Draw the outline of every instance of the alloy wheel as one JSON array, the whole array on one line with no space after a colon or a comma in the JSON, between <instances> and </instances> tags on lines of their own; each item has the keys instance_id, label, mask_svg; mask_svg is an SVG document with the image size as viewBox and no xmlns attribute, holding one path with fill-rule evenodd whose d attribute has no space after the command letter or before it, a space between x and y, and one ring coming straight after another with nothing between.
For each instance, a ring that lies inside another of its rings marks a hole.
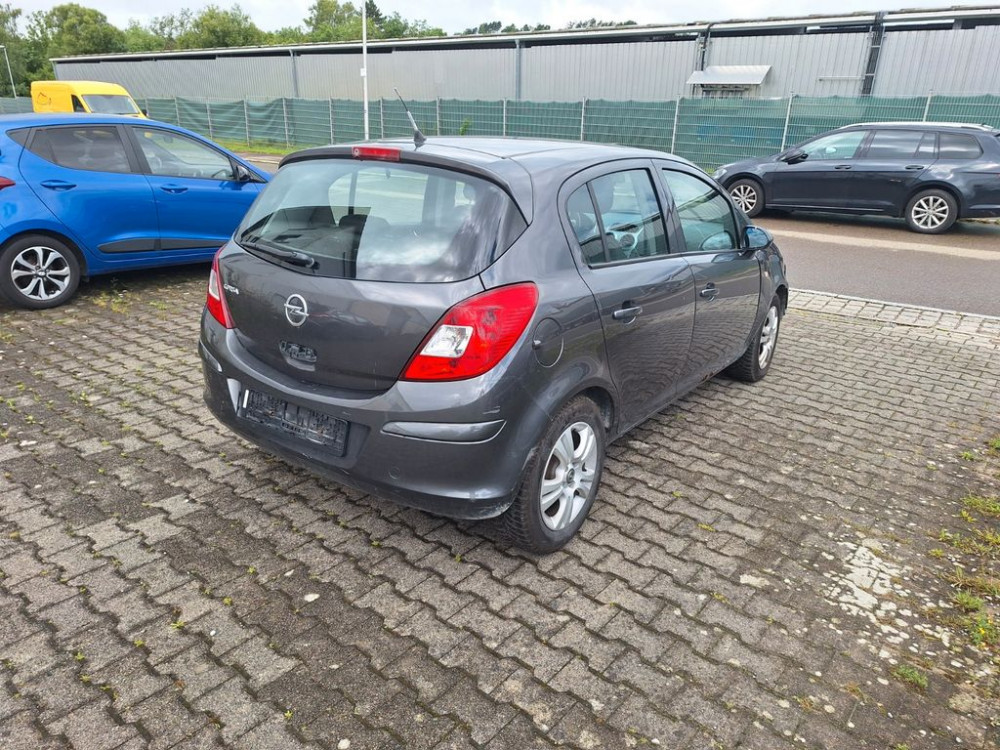
<instances>
[{"instance_id":1,"label":"alloy wheel","mask_svg":"<svg viewBox=\"0 0 1000 750\"><path fill-rule=\"evenodd\" d=\"M42 246L31 246L16 254L11 263L10 278L18 292L28 299L44 302L53 299L63 293L70 284L72 271L64 255L53 248Z\"/></svg>"},{"instance_id":2,"label":"alloy wheel","mask_svg":"<svg viewBox=\"0 0 1000 750\"><path fill-rule=\"evenodd\" d=\"M939 195L925 195L915 202L911 210L911 216L914 224L923 229L932 230L939 228L948 220L950 213L950 208L947 201Z\"/></svg>"},{"instance_id":3,"label":"alloy wheel","mask_svg":"<svg viewBox=\"0 0 1000 750\"><path fill-rule=\"evenodd\" d=\"M540 507L544 524L550 529L556 531L564 529L576 519L586 504L595 480L598 460L598 440L592 425L581 421L568 426L560 435L552 449L546 462L540 488Z\"/></svg>"},{"instance_id":4,"label":"alloy wheel","mask_svg":"<svg viewBox=\"0 0 1000 750\"><path fill-rule=\"evenodd\" d=\"M739 208L745 213L751 212L756 206L758 202L758 191L752 186L746 183L735 186L731 192L731 195Z\"/></svg>"},{"instance_id":5,"label":"alloy wheel","mask_svg":"<svg viewBox=\"0 0 1000 750\"><path fill-rule=\"evenodd\" d=\"M763 370L767 367L773 353L776 343L780 319L776 307L772 305L769 309L761 331L758 355L758 364L760 369Z\"/></svg>"}]
</instances>

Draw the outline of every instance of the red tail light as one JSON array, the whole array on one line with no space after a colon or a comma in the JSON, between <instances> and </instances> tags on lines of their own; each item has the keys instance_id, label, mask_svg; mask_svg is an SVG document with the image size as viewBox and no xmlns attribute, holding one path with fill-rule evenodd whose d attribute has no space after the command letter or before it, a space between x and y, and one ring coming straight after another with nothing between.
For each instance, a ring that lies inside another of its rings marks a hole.
<instances>
[{"instance_id":1,"label":"red tail light","mask_svg":"<svg viewBox=\"0 0 1000 750\"><path fill-rule=\"evenodd\" d=\"M401 151L397 148L377 147L357 146L352 148L352 157L359 159L366 159L399 162L401 157Z\"/></svg>"},{"instance_id":2,"label":"red tail light","mask_svg":"<svg viewBox=\"0 0 1000 750\"><path fill-rule=\"evenodd\" d=\"M0 190L13 186L17 183L9 179L4 177L0 177Z\"/></svg>"},{"instance_id":3,"label":"red tail light","mask_svg":"<svg viewBox=\"0 0 1000 750\"><path fill-rule=\"evenodd\" d=\"M533 283L523 283L498 288L472 297L456 305L449 310L425 339L404 370L402 380L433 381L460 380L478 376L490 370L508 353L524 331L534 314L537 304L537 289Z\"/></svg>"},{"instance_id":4,"label":"red tail light","mask_svg":"<svg viewBox=\"0 0 1000 750\"><path fill-rule=\"evenodd\" d=\"M224 293L218 258L221 252L221 248L216 254L213 260L208 286L206 305L209 312L215 320L229 330L235 327L228 308Z\"/></svg>"}]
</instances>

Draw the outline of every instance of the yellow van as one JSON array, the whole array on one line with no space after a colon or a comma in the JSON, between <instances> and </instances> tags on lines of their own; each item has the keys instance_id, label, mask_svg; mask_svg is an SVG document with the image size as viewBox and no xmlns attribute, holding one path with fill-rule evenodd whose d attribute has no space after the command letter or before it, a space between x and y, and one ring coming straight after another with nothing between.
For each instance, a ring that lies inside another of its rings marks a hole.
<instances>
[{"instance_id":1,"label":"yellow van","mask_svg":"<svg viewBox=\"0 0 1000 750\"><path fill-rule=\"evenodd\" d=\"M36 81L31 84L31 95L34 112L74 112L129 115L141 118L145 117L127 90L118 84L93 81Z\"/></svg>"}]
</instances>

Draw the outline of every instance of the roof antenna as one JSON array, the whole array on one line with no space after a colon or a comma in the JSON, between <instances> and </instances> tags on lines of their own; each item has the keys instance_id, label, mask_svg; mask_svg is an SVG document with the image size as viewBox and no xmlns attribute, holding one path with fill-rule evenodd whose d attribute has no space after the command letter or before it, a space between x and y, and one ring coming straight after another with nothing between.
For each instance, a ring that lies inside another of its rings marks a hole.
<instances>
[{"instance_id":1,"label":"roof antenna","mask_svg":"<svg viewBox=\"0 0 1000 750\"><path fill-rule=\"evenodd\" d=\"M406 114L413 130L415 147L419 147L425 143L426 138L417 125L406 103L395 86L393 89L403 106Z\"/></svg>"}]
</instances>

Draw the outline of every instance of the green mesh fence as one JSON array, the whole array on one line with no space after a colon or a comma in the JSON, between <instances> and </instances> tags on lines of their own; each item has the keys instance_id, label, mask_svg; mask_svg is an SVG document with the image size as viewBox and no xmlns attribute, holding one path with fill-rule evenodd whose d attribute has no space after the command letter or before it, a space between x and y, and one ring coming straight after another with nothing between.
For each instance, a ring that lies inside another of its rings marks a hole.
<instances>
[{"instance_id":1,"label":"green mesh fence","mask_svg":"<svg viewBox=\"0 0 1000 750\"><path fill-rule=\"evenodd\" d=\"M1000 128L1000 96L961 97L941 96L935 96L930 99L927 109L927 119L931 121L946 121L965 122L983 124L996 128Z\"/></svg>"},{"instance_id":2,"label":"green mesh fence","mask_svg":"<svg viewBox=\"0 0 1000 750\"><path fill-rule=\"evenodd\" d=\"M32 112L32 103L30 97L19 97L15 98L0 98L0 114L17 114Z\"/></svg>"},{"instance_id":3,"label":"green mesh fence","mask_svg":"<svg viewBox=\"0 0 1000 750\"><path fill-rule=\"evenodd\" d=\"M710 171L719 165L745 158L770 154L780 150L788 102L783 100L718 99L684 99L680 101L673 151Z\"/></svg>"},{"instance_id":4,"label":"green mesh fence","mask_svg":"<svg viewBox=\"0 0 1000 750\"><path fill-rule=\"evenodd\" d=\"M857 122L902 121L955 121L985 124L1000 128L1000 96L934 96L901 98L845 97L774 99L686 99L658 102L588 100L584 102L531 102L445 99L407 102L418 125L426 135L510 136L610 143L671 151L711 170L724 163L773 153L830 129ZM313 100L286 98L269 101L216 101L152 98L139 101L153 119L179 124L213 138L235 142L275 144L290 147L361 141L364 137L362 102L353 100ZM370 137L374 139L411 136L411 129L402 106L397 99L373 99L369 105ZM30 98L0 100L0 113L30 111Z\"/></svg>"},{"instance_id":5,"label":"green mesh fence","mask_svg":"<svg viewBox=\"0 0 1000 750\"><path fill-rule=\"evenodd\" d=\"M676 106L676 102L650 102L587 100L584 111L584 139L588 141L643 147L667 151L671 150L673 128Z\"/></svg>"},{"instance_id":6,"label":"green mesh fence","mask_svg":"<svg viewBox=\"0 0 1000 750\"><path fill-rule=\"evenodd\" d=\"M581 128L582 102L540 102L508 101L507 108L506 135L521 137L581 140Z\"/></svg>"},{"instance_id":7,"label":"green mesh fence","mask_svg":"<svg viewBox=\"0 0 1000 750\"><path fill-rule=\"evenodd\" d=\"M482 136L501 136L505 134L504 128L505 106L503 101L468 100L443 100L439 101L440 109L441 135L453 136L459 135Z\"/></svg>"},{"instance_id":8,"label":"green mesh fence","mask_svg":"<svg viewBox=\"0 0 1000 750\"><path fill-rule=\"evenodd\" d=\"M854 123L894 121L919 121L923 119L928 97L909 98L843 97L811 98L807 97L794 97L792 101L786 145L790 146L828 130Z\"/></svg>"}]
</instances>

